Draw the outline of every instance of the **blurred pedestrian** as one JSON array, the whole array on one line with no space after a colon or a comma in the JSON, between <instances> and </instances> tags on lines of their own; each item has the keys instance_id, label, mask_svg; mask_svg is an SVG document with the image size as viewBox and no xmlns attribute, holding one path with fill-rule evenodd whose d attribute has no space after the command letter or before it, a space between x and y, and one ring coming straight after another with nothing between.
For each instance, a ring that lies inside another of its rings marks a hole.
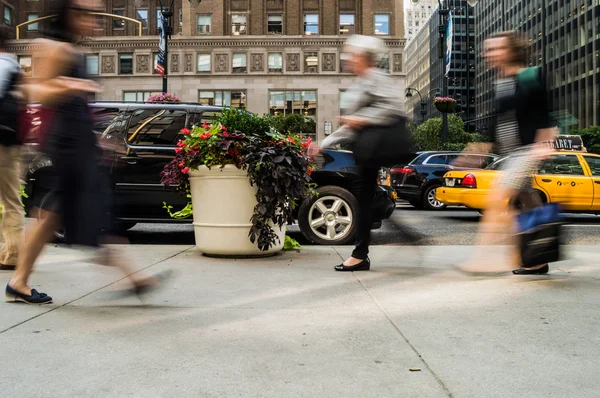
<instances>
[{"instance_id":1,"label":"blurred pedestrian","mask_svg":"<svg viewBox=\"0 0 600 398\"><path fill-rule=\"evenodd\" d=\"M21 146L19 140L19 109L24 100L19 84L22 76L19 64L16 55L6 52L6 42L8 38L8 30L2 26L0 30L0 204L2 208L1 231L5 243L0 250L0 270L14 270L17 262L18 254L18 249L21 239L24 221L24 214L20 196L20 170Z\"/></svg>"},{"instance_id":2,"label":"blurred pedestrian","mask_svg":"<svg viewBox=\"0 0 600 398\"><path fill-rule=\"evenodd\" d=\"M495 86L496 116L493 140L497 153L508 158L504 161L501 174L490 191L487 207L484 212L480 228L479 246L471 261L461 267L462 270L472 272L499 272L511 270L516 274L542 274L548 272L548 263L529 268L521 268L520 257L515 239L514 228L515 209L511 205L519 201L529 208L541 205L541 199L531 191L531 179L544 157L552 152L548 143L555 139L557 132L551 121L545 79L539 68L527 68L529 41L517 32L511 31L495 34L484 41L484 56L489 66L497 72ZM484 246L498 242L498 238L507 232L512 242L513 252L508 263L500 264L498 259L490 258Z\"/></svg>"},{"instance_id":3,"label":"blurred pedestrian","mask_svg":"<svg viewBox=\"0 0 600 398\"><path fill-rule=\"evenodd\" d=\"M27 283L36 260L55 230L63 225L66 235L67 243L97 248L100 242L105 210L106 193L102 191L101 177L98 166L99 154L87 100L88 95L100 91L98 84L86 78L83 57L75 43L92 28L96 18L91 13L98 2L94 0L64 0L58 8L58 16L51 31L51 39L39 43L43 48L41 56L44 60L39 81L28 87L30 93L37 95L42 105L50 110L46 128L44 148L52 162L54 174L50 205L40 210L43 214L40 221L26 238L20 253L15 273L6 288L6 301L19 301L36 304L51 303L52 298L31 288ZM107 249L105 257L107 263L119 266L130 278L134 286L131 292L142 292L158 285L159 278L143 276L136 273L123 262L115 264L116 258L113 251Z\"/></svg>"},{"instance_id":4,"label":"blurred pedestrian","mask_svg":"<svg viewBox=\"0 0 600 398\"><path fill-rule=\"evenodd\" d=\"M385 52L385 45L381 39L370 36L353 35L347 40L344 52L350 57L345 61L348 67L357 77L357 81L345 93L341 119L342 127L323 140L319 148L314 144L310 149L310 155L314 157L322 149L332 148L341 143L355 144L359 134L369 134L371 129L393 125L400 118L404 117L402 110L403 104L396 86L389 75L376 66L381 54ZM377 186L377 178L380 167L357 162L359 177L352 191L357 197L359 204L358 223L356 235L356 245L352 255L341 264L335 267L335 271L366 271L370 269L369 248L372 224L372 206ZM421 238L404 226L397 225L400 233L412 244Z\"/></svg>"}]
</instances>

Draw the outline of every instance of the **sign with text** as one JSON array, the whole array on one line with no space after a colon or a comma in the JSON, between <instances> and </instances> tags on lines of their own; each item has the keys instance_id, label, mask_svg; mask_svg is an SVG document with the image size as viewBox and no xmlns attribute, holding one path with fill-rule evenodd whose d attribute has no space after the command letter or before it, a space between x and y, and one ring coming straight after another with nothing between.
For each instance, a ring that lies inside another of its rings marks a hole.
<instances>
[{"instance_id":1,"label":"sign with text","mask_svg":"<svg viewBox=\"0 0 600 398\"><path fill-rule=\"evenodd\" d=\"M579 151L585 151L585 148L581 136L577 135L562 135L557 137L554 141L550 142L549 144L551 148L556 150Z\"/></svg>"}]
</instances>

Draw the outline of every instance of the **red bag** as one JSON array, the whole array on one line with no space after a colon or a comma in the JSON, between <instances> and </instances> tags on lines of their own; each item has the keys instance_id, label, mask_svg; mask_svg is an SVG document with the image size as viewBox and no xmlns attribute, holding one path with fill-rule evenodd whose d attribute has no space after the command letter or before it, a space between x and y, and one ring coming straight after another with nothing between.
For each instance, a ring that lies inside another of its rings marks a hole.
<instances>
[{"instance_id":1,"label":"red bag","mask_svg":"<svg viewBox=\"0 0 600 398\"><path fill-rule=\"evenodd\" d=\"M27 144L38 144L42 147L44 146L46 139L47 133L50 127L53 111L51 108L42 106L27 106L20 118L21 121L19 130L20 142Z\"/></svg>"}]
</instances>

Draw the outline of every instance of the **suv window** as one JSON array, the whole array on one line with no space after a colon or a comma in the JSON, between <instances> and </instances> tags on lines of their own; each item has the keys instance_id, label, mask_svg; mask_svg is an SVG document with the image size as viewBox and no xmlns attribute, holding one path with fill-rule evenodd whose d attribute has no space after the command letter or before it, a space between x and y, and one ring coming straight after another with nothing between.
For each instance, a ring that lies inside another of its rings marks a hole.
<instances>
[{"instance_id":1,"label":"suv window","mask_svg":"<svg viewBox=\"0 0 600 398\"><path fill-rule=\"evenodd\" d=\"M431 157L427 160L425 164L428 165L446 165L450 162L447 155L437 155Z\"/></svg>"},{"instance_id":2,"label":"suv window","mask_svg":"<svg viewBox=\"0 0 600 398\"><path fill-rule=\"evenodd\" d=\"M100 108L92 107L91 110L93 121L93 131L98 134L102 134L111 124L117 117L121 111L117 108Z\"/></svg>"},{"instance_id":3,"label":"suv window","mask_svg":"<svg viewBox=\"0 0 600 398\"><path fill-rule=\"evenodd\" d=\"M545 175L549 174L568 175L579 175L583 176L584 174L582 167L576 155L571 155L561 154L559 155L553 155L549 158L543 161L539 169L538 174Z\"/></svg>"},{"instance_id":4,"label":"suv window","mask_svg":"<svg viewBox=\"0 0 600 398\"><path fill-rule=\"evenodd\" d=\"M195 125L200 126L205 122L210 125L214 122L215 118L221 115L221 111L204 111L206 112L198 113L194 114L193 122L191 122Z\"/></svg>"},{"instance_id":5,"label":"suv window","mask_svg":"<svg viewBox=\"0 0 600 398\"><path fill-rule=\"evenodd\" d=\"M147 146L174 146L182 136L180 132L186 125L187 112L183 110L155 109L140 109L135 111L131 117L127 134L127 142L132 145Z\"/></svg>"},{"instance_id":6,"label":"suv window","mask_svg":"<svg viewBox=\"0 0 600 398\"><path fill-rule=\"evenodd\" d=\"M588 164L590 168L592 175L597 177L600 176L600 157L588 156L584 156L584 157Z\"/></svg>"}]
</instances>

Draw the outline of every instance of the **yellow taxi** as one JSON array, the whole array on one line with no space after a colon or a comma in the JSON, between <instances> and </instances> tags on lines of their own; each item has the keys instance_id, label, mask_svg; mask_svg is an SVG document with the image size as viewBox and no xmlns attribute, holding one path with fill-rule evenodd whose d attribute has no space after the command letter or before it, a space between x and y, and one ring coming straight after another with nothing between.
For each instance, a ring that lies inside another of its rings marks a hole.
<instances>
[{"instance_id":1,"label":"yellow taxi","mask_svg":"<svg viewBox=\"0 0 600 398\"><path fill-rule=\"evenodd\" d=\"M561 203L566 211L600 213L600 156L582 151L556 151L542 162L537 173L533 177L532 186L544 202L550 203L554 202ZM500 159L484 170L459 170L451 171L445 174L443 186L437 189L436 196L438 200L448 205L459 205L478 210L486 209L486 197L496 178L504 160Z\"/></svg>"}]
</instances>

